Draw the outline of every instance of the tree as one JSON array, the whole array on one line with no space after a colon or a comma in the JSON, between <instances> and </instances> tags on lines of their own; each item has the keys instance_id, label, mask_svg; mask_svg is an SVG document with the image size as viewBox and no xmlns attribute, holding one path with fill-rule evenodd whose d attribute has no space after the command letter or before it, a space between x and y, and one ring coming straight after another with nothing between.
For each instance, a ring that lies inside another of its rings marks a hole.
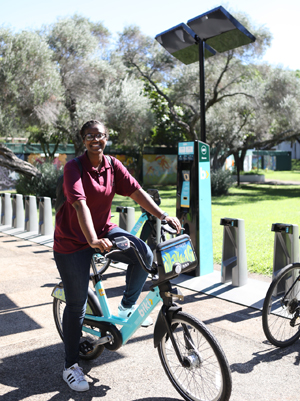
<instances>
[{"instance_id":1,"label":"tree","mask_svg":"<svg viewBox=\"0 0 300 401\"><path fill-rule=\"evenodd\" d=\"M235 163L238 170L243 170L243 162L247 149L269 149L286 140L297 140L300 134L299 130L300 114L299 110L300 94L299 78L295 72L278 68L272 68L266 65L249 66L252 72L252 79L244 84L248 86L247 92L252 95L235 102L223 102L210 109L208 116L208 129L213 144L213 167L222 166L229 155L233 154L235 158Z\"/></svg>"},{"instance_id":2,"label":"tree","mask_svg":"<svg viewBox=\"0 0 300 401\"><path fill-rule=\"evenodd\" d=\"M155 124L152 130L151 140L150 144L156 146L160 146L177 147L178 142L187 140L185 133L180 126L176 124L170 113L170 111L166 99L157 92L158 91L153 90L151 86L147 80L144 84L144 89L145 93L150 100L151 104L151 109L155 120ZM184 112L180 106L175 106L177 114L184 120ZM163 92L164 90L162 87L161 89Z\"/></svg>"},{"instance_id":3,"label":"tree","mask_svg":"<svg viewBox=\"0 0 300 401\"><path fill-rule=\"evenodd\" d=\"M88 19L75 15L70 18L59 19L56 23L42 29L39 33L25 32L15 35L7 30L1 29L1 38L0 79L2 84L0 91L3 95L0 101L0 119L7 132L12 133L11 128L26 130L31 141L40 142L46 155L51 159L54 154L50 152L49 143L54 143L56 147L61 142L70 142L74 144L76 156L83 152L83 143L79 131L85 121L95 119L103 121L113 134L112 138L125 145L134 145L142 149L153 124L153 116L150 110L150 101L144 94L143 82L135 76L129 76L121 58L113 51L107 52L106 46L109 39L109 31L100 23L93 23ZM23 50L18 53L18 46Z\"/></svg>"},{"instance_id":4,"label":"tree","mask_svg":"<svg viewBox=\"0 0 300 401\"><path fill-rule=\"evenodd\" d=\"M33 32L23 31L14 35L9 29L0 28L0 130L5 135L10 135L14 132L23 131L30 125L35 124L42 126L51 125L55 120L59 112L61 95L60 79L56 68L52 61L52 53L45 41L41 39L39 35Z\"/></svg>"},{"instance_id":5,"label":"tree","mask_svg":"<svg viewBox=\"0 0 300 401\"><path fill-rule=\"evenodd\" d=\"M31 164L20 159L15 155L12 151L2 144L0 144L0 166L5 167L12 170L17 172L29 178L31 177L35 177L40 176L40 173L38 169Z\"/></svg>"},{"instance_id":6,"label":"tree","mask_svg":"<svg viewBox=\"0 0 300 401\"><path fill-rule=\"evenodd\" d=\"M189 139L194 140L199 138L200 105L199 82L199 68L197 63L186 66L179 62L162 48L158 43L143 35L137 27L129 27L124 30L119 39L119 50L122 54L124 62L131 71L138 74L148 81L156 92L166 100L170 114L177 125L183 129ZM255 43L212 57L205 62L206 76L206 110L229 97L248 95L240 91L239 83L244 80L247 73L247 67L245 63L255 56L261 55L270 43L271 36L268 31L262 28L254 29L250 24L246 17L237 17L257 38ZM177 105L184 111L184 120L178 112ZM162 90L159 83L169 91Z\"/></svg>"},{"instance_id":7,"label":"tree","mask_svg":"<svg viewBox=\"0 0 300 401\"><path fill-rule=\"evenodd\" d=\"M56 131L65 133L74 144L76 156L84 150L82 139L79 133L82 124L88 119L101 119L114 134L113 138L124 144L137 144L138 148L142 150L142 144L152 125L149 101L143 94L143 83L134 77L129 77L122 61L113 50L109 55L104 52L110 35L107 29L100 23L92 23L87 19L76 15L70 18L63 19L47 28L43 32L54 54L53 60L58 64L61 78L61 83L64 90L64 109L56 123Z\"/></svg>"},{"instance_id":8,"label":"tree","mask_svg":"<svg viewBox=\"0 0 300 401\"><path fill-rule=\"evenodd\" d=\"M79 132L81 126L86 118L92 118L95 113L94 105L98 100L98 89L107 73L107 66L105 61L99 60L99 57L109 38L109 31L100 23L92 23L89 19L74 15L73 17L60 19L55 23L47 27L45 26L40 33L47 42L53 53L52 61L58 66L63 94L62 110L54 125L56 132L65 133L69 140L73 141L76 155L83 152L83 144Z\"/></svg>"},{"instance_id":9,"label":"tree","mask_svg":"<svg viewBox=\"0 0 300 401\"><path fill-rule=\"evenodd\" d=\"M45 127L31 126L27 128L26 132L29 133L28 143L39 143L45 156L45 161L49 162L53 161L57 152L59 145L63 142L67 142L66 134L60 132L56 130L52 127L47 126ZM54 130L52 132L51 127ZM55 146L49 146L53 144Z\"/></svg>"}]
</instances>

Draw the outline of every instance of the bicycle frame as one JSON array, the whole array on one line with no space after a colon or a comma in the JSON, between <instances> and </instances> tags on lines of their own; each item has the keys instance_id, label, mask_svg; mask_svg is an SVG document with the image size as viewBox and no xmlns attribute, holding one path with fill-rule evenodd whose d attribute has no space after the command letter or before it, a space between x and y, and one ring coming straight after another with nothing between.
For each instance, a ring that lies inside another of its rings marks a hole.
<instances>
[{"instance_id":1,"label":"bicycle frame","mask_svg":"<svg viewBox=\"0 0 300 401\"><path fill-rule=\"evenodd\" d=\"M148 216L146 212L143 212L139 218L130 232L130 234L136 235L138 231L139 231L142 226L144 222L148 220Z\"/></svg>"},{"instance_id":2,"label":"bicycle frame","mask_svg":"<svg viewBox=\"0 0 300 401\"><path fill-rule=\"evenodd\" d=\"M101 278L95 285L96 294L100 304L102 311L103 315L102 317L86 314L85 317L90 320L98 322L103 322L110 323L114 325L121 325L120 333L122 334L122 345L124 345L138 329L141 325L143 321L147 318L157 305L157 304L163 300L160 296L158 287L156 287L148 293L139 306L134 312L128 319L123 319L117 316L111 314L104 287ZM88 327L83 326L82 330L96 336L100 336L100 333Z\"/></svg>"}]
</instances>

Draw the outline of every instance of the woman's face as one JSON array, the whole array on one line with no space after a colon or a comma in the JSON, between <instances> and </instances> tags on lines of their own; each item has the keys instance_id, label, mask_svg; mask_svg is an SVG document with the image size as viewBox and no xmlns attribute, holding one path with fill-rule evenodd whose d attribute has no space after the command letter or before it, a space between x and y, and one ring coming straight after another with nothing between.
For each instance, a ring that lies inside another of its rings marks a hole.
<instances>
[{"instance_id":1,"label":"woman's face","mask_svg":"<svg viewBox=\"0 0 300 401\"><path fill-rule=\"evenodd\" d=\"M85 130L83 141L88 153L96 154L103 153L104 150L107 142L106 131L105 133L105 128L103 125L97 124L91 126Z\"/></svg>"}]
</instances>

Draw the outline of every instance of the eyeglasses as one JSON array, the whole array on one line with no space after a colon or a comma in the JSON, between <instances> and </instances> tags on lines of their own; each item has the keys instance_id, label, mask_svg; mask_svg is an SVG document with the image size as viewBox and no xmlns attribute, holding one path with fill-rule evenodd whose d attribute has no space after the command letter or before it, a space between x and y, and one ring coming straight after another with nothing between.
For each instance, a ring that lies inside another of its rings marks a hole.
<instances>
[{"instance_id":1,"label":"eyeglasses","mask_svg":"<svg viewBox=\"0 0 300 401\"><path fill-rule=\"evenodd\" d=\"M91 141L96 139L97 140L101 140L105 138L106 138L106 134L104 133L102 133L94 134L89 133L85 135L84 138L85 139L88 141Z\"/></svg>"}]
</instances>

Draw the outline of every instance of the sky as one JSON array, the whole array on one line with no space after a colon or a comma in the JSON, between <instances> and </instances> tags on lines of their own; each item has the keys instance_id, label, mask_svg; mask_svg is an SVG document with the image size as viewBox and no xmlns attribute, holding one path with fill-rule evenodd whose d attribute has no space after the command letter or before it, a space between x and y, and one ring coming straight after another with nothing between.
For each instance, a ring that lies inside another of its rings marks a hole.
<instances>
[{"instance_id":1,"label":"sky","mask_svg":"<svg viewBox=\"0 0 300 401\"><path fill-rule=\"evenodd\" d=\"M269 29L273 37L271 46L266 53L263 60L273 65L294 70L300 69L300 58L298 51L300 0L230 0L226 2L211 0L202 1L184 0L90 0L53 0L49 1L37 0L0 0L0 26L8 27L17 32L26 29L38 29L44 24L54 23L58 18L72 15L76 13L89 18L92 22L101 21L104 25L114 35L122 31L124 27L132 24L138 25L143 33L153 37L162 32L180 23L187 21L221 5L228 11L241 12L245 13L256 27L263 26Z\"/></svg>"}]
</instances>

